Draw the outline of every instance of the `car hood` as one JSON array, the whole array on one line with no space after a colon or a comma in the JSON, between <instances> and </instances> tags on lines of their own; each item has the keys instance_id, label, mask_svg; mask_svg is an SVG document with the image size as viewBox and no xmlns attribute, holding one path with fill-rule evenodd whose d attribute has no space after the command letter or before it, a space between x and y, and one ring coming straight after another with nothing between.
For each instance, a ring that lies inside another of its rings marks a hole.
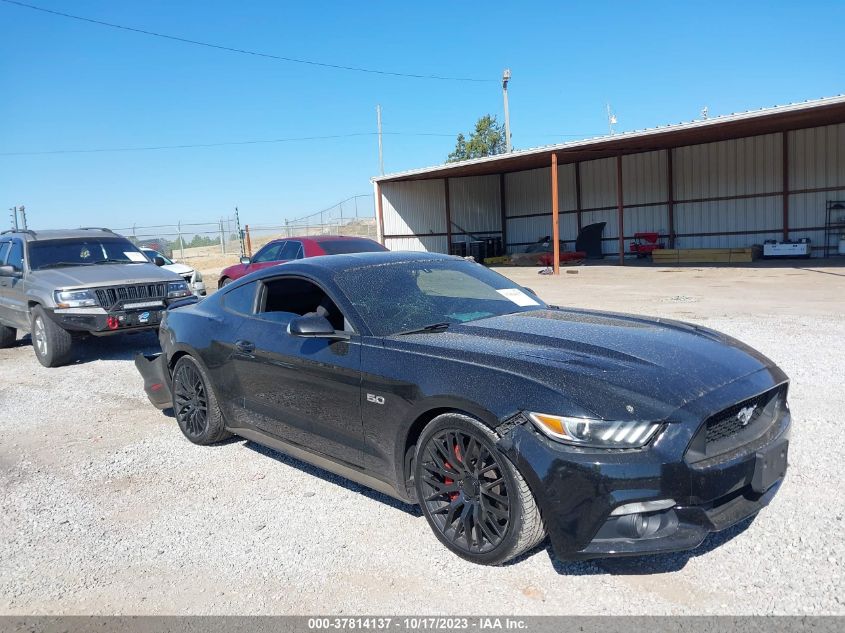
<instances>
[{"instance_id":1,"label":"car hood","mask_svg":"<svg viewBox=\"0 0 845 633\"><path fill-rule=\"evenodd\" d=\"M486 364L497 369L522 376L556 391L588 413L607 419L664 419L680 407L718 388L757 371L774 366L765 356L736 340L715 331L681 322L611 313L580 310L536 310L452 325L446 332L391 337L391 343L402 345L401 339L409 339L406 344L426 347L428 352L452 357L460 361Z\"/></svg>"},{"instance_id":2,"label":"car hood","mask_svg":"<svg viewBox=\"0 0 845 633\"><path fill-rule=\"evenodd\" d=\"M166 270L173 272L179 275L189 274L194 272L193 268L184 264L176 263L172 264L161 266Z\"/></svg>"},{"instance_id":3,"label":"car hood","mask_svg":"<svg viewBox=\"0 0 845 633\"><path fill-rule=\"evenodd\" d=\"M56 289L67 289L121 285L149 282L182 280L176 273L158 267L151 263L131 263L129 264L111 264L65 267L35 271L31 274L37 284L50 286Z\"/></svg>"}]
</instances>

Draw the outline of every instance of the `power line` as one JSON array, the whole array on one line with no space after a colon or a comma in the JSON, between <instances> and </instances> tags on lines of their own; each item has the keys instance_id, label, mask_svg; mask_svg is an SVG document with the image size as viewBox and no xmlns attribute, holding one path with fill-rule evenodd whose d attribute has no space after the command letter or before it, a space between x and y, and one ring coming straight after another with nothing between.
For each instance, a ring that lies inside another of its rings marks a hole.
<instances>
[{"instance_id":1,"label":"power line","mask_svg":"<svg viewBox=\"0 0 845 633\"><path fill-rule=\"evenodd\" d=\"M118 152L153 151L159 150L205 148L261 144L268 144L307 141L339 139L347 138L376 136L378 132L361 132L355 133L270 139L190 144L166 145L115 148L64 149L54 150L10 152L0 152L0 156L24 156L70 154ZM454 137L456 134L420 132L384 132L385 135L404 136Z\"/></svg>"},{"instance_id":2,"label":"power line","mask_svg":"<svg viewBox=\"0 0 845 633\"><path fill-rule=\"evenodd\" d=\"M284 56L215 44L151 31L66 13L14 0L0 0L5 3L53 15L107 27L203 47L241 54L287 62L341 70L389 76L419 79L484 83L498 81L493 79L420 74L395 72L377 69L342 65Z\"/></svg>"}]
</instances>

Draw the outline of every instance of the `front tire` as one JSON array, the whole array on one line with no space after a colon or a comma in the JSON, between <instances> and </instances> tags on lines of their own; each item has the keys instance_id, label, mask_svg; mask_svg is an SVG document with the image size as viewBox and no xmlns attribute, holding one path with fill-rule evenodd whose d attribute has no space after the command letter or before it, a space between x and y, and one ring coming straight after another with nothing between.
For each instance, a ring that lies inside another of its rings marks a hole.
<instances>
[{"instance_id":1,"label":"front tire","mask_svg":"<svg viewBox=\"0 0 845 633\"><path fill-rule=\"evenodd\" d=\"M229 438L231 434L225 430L224 420L215 395L210 385L210 381L205 371L195 359L186 355L178 359L173 371L172 390L174 415L181 430L188 440L199 445L213 444Z\"/></svg>"},{"instance_id":2,"label":"front tire","mask_svg":"<svg viewBox=\"0 0 845 633\"><path fill-rule=\"evenodd\" d=\"M225 277L224 278L220 280L219 287L221 289L232 283L232 279Z\"/></svg>"},{"instance_id":3,"label":"front tire","mask_svg":"<svg viewBox=\"0 0 845 633\"><path fill-rule=\"evenodd\" d=\"M461 414L449 413L435 417L423 431L417 445L414 480L418 500L429 525L442 543L458 556L475 563L493 565L504 563L535 547L546 535L538 507L526 482L514 465L495 446L498 437L487 427L475 419Z\"/></svg>"},{"instance_id":4,"label":"front tire","mask_svg":"<svg viewBox=\"0 0 845 633\"><path fill-rule=\"evenodd\" d=\"M31 318L31 337L36 357L42 365L49 368L61 366L69 362L71 358L72 348L72 337L70 333L62 328L49 317L42 307L37 305L32 309Z\"/></svg>"},{"instance_id":5,"label":"front tire","mask_svg":"<svg viewBox=\"0 0 845 633\"><path fill-rule=\"evenodd\" d=\"M0 325L0 348L8 348L15 344L17 332L16 329L8 326Z\"/></svg>"}]
</instances>

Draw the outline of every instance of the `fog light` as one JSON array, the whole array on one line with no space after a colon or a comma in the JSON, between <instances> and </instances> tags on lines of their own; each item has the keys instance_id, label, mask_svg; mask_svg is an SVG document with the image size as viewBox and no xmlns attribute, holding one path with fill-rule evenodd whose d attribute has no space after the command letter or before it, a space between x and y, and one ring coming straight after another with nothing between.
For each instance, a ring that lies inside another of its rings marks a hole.
<instances>
[{"instance_id":1,"label":"fog light","mask_svg":"<svg viewBox=\"0 0 845 633\"><path fill-rule=\"evenodd\" d=\"M620 532L631 538L640 538L649 537L655 534L660 528L662 524L661 516L657 514L643 515L645 514L634 514L623 517L618 520L618 527Z\"/></svg>"},{"instance_id":2,"label":"fog light","mask_svg":"<svg viewBox=\"0 0 845 633\"><path fill-rule=\"evenodd\" d=\"M671 499L659 500L636 502L622 505L616 508L611 512L611 516L629 515L630 514L650 512L671 508L675 505L675 501Z\"/></svg>"}]
</instances>

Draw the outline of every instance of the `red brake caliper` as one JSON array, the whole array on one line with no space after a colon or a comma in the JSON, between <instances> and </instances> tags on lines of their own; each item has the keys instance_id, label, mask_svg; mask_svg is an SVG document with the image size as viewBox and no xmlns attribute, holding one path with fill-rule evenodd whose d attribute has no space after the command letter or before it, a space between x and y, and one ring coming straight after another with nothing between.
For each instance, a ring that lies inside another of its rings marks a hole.
<instances>
[{"instance_id":1,"label":"red brake caliper","mask_svg":"<svg viewBox=\"0 0 845 633\"><path fill-rule=\"evenodd\" d=\"M457 461L461 462L463 461L461 455L460 446L456 444L454 448L454 451ZM450 501L454 501L460 494L456 491L448 493ZM444 477L444 482L446 485L450 485L454 483L454 480L448 477ZM454 469L448 462L444 462L445 466L450 469Z\"/></svg>"}]
</instances>

